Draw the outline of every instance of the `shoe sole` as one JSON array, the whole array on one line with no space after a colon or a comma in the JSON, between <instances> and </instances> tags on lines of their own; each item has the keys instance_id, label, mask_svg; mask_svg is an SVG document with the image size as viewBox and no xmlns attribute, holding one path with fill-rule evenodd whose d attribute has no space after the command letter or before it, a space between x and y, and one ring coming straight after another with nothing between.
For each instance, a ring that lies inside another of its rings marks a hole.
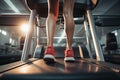
<instances>
[{"instance_id":1,"label":"shoe sole","mask_svg":"<svg viewBox=\"0 0 120 80\"><path fill-rule=\"evenodd\" d=\"M44 57L44 61L47 63L54 63L55 61L55 59L53 55L45 55Z\"/></svg>"},{"instance_id":2,"label":"shoe sole","mask_svg":"<svg viewBox=\"0 0 120 80\"><path fill-rule=\"evenodd\" d=\"M75 61L74 57L66 57L63 59L67 62L74 62Z\"/></svg>"},{"instance_id":3,"label":"shoe sole","mask_svg":"<svg viewBox=\"0 0 120 80\"><path fill-rule=\"evenodd\" d=\"M67 62L74 62L75 60L75 58L73 57L66 57L63 59Z\"/></svg>"}]
</instances>

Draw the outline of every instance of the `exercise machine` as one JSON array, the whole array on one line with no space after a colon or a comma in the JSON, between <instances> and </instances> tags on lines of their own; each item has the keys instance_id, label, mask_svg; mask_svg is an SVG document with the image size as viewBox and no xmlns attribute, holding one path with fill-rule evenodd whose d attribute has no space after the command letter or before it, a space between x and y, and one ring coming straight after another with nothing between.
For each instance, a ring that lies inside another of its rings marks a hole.
<instances>
[{"instance_id":1,"label":"exercise machine","mask_svg":"<svg viewBox=\"0 0 120 80\"><path fill-rule=\"evenodd\" d=\"M80 17L84 16L84 24L86 32L87 46L85 46L73 47L75 54L76 61L72 63L64 62L63 57L64 57L63 54L62 54L65 48L66 47L55 47L55 49L57 52L56 58L56 62L47 64L44 62L42 58L43 58L45 46L40 45L39 42L40 41L39 38L37 38L37 45L35 49L31 50L31 44L34 45L34 42L32 42L32 33L37 31L34 31L34 25L37 18L39 20L38 16L39 17L46 17L47 15L47 1L45 0L26 0L26 2L30 10L31 10L29 22L30 28L30 32L27 33L24 44L21 60L22 61L18 62L1 66L0 75L1 80L51 80L49 79L58 80L94 80L107 79L118 80L120 79L119 75L120 69L119 65L115 65L108 63L105 62L98 38L95 31L95 25L94 20L92 16L91 10L93 10L96 6L98 2L98 0L76 0L75 2L74 17ZM94 46L95 47L96 59L93 59L91 52L89 48L90 44L90 38L89 34L91 34ZM60 8L59 17L61 17L62 11L62 0L60 0ZM29 59L28 58L29 53L34 53L34 54L33 58ZM90 31L88 31L88 27L90 28ZM88 26L87 26L87 22L90 25ZM40 37L39 34L37 37ZM87 56L84 55L88 54L87 55Z\"/></svg>"}]
</instances>

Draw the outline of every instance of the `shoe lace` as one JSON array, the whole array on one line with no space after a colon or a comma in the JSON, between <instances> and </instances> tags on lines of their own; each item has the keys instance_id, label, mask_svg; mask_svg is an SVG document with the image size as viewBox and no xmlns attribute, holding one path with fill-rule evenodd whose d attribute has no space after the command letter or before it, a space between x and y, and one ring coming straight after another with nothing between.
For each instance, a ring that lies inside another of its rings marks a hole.
<instances>
[{"instance_id":1,"label":"shoe lace","mask_svg":"<svg viewBox=\"0 0 120 80\"><path fill-rule=\"evenodd\" d=\"M47 47L47 52L52 52L53 50L53 48L51 47Z\"/></svg>"},{"instance_id":2,"label":"shoe lace","mask_svg":"<svg viewBox=\"0 0 120 80\"><path fill-rule=\"evenodd\" d=\"M52 54L55 55L55 52L53 47L49 46L48 48L47 46L46 52L47 54L47 52Z\"/></svg>"},{"instance_id":3,"label":"shoe lace","mask_svg":"<svg viewBox=\"0 0 120 80\"><path fill-rule=\"evenodd\" d=\"M66 50L65 52L65 56L71 57L75 55L73 55L73 50Z\"/></svg>"}]
</instances>

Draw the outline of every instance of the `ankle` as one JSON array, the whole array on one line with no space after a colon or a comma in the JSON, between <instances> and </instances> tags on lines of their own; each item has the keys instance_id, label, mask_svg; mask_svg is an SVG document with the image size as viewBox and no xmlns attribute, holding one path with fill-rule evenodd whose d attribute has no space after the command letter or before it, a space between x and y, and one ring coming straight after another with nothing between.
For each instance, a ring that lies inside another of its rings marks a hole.
<instances>
[{"instance_id":1,"label":"ankle","mask_svg":"<svg viewBox=\"0 0 120 80\"><path fill-rule=\"evenodd\" d=\"M67 45L66 48L67 50L71 50L72 48L72 47Z\"/></svg>"},{"instance_id":2,"label":"ankle","mask_svg":"<svg viewBox=\"0 0 120 80\"><path fill-rule=\"evenodd\" d=\"M50 48L54 49L54 47L50 45L48 46L46 46L46 48Z\"/></svg>"}]
</instances>

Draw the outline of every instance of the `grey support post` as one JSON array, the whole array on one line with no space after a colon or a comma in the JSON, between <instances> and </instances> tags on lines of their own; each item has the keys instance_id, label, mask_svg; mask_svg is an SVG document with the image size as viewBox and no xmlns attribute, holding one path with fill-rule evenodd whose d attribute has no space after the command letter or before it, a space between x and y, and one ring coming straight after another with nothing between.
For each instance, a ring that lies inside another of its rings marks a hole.
<instances>
[{"instance_id":1,"label":"grey support post","mask_svg":"<svg viewBox=\"0 0 120 80\"><path fill-rule=\"evenodd\" d=\"M98 61L104 61L104 58L101 47L100 46L100 42L98 41L98 37L97 37L95 29L95 25L91 12L91 10L87 10L87 14L88 20L90 27L90 29L93 40L94 48L95 46L96 57Z\"/></svg>"},{"instance_id":2,"label":"grey support post","mask_svg":"<svg viewBox=\"0 0 120 80\"><path fill-rule=\"evenodd\" d=\"M37 20L38 26L35 28L37 28L37 34L36 32L37 37L36 35L37 39L37 43L34 53L33 58L41 58L42 56L41 55L42 49L42 45L40 45L40 27L39 26L41 26L40 22L40 18L41 17L37 16Z\"/></svg>"},{"instance_id":3,"label":"grey support post","mask_svg":"<svg viewBox=\"0 0 120 80\"><path fill-rule=\"evenodd\" d=\"M89 36L90 33L88 29L87 21L86 20L86 16L84 16L84 25L86 37L86 41L87 43L86 47L88 50L90 58L93 59L93 57L91 53L90 46L90 34Z\"/></svg>"},{"instance_id":4,"label":"grey support post","mask_svg":"<svg viewBox=\"0 0 120 80\"><path fill-rule=\"evenodd\" d=\"M30 50L31 42L33 29L34 24L36 15L36 10L31 10L31 12L29 20L29 29L31 29L27 32L25 40L23 49L22 54L21 61L23 61L23 62L28 59L28 57Z\"/></svg>"},{"instance_id":5,"label":"grey support post","mask_svg":"<svg viewBox=\"0 0 120 80\"><path fill-rule=\"evenodd\" d=\"M32 36L31 45L29 54L30 54L32 57L35 50L37 43L37 27L35 26L34 25L33 30L32 34L33 32Z\"/></svg>"},{"instance_id":6,"label":"grey support post","mask_svg":"<svg viewBox=\"0 0 120 80\"><path fill-rule=\"evenodd\" d=\"M40 24L41 19L38 15L37 20L38 25L37 28L37 45L40 45L40 30L41 22Z\"/></svg>"}]
</instances>

